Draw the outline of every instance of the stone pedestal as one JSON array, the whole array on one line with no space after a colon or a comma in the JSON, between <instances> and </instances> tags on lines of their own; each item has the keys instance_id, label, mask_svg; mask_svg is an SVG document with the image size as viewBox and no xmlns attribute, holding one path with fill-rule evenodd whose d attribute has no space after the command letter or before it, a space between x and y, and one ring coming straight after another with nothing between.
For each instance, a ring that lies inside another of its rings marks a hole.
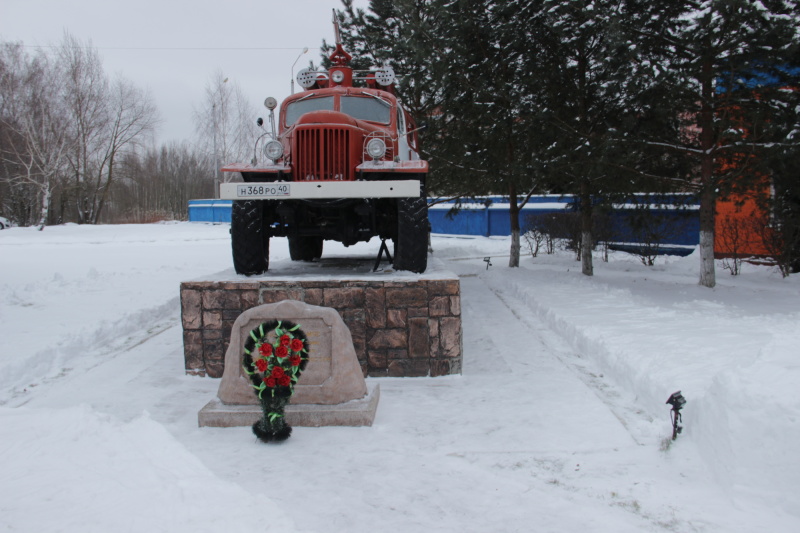
<instances>
[{"instance_id":1,"label":"stone pedestal","mask_svg":"<svg viewBox=\"0 0 800 533\"><path fill-rule=\"evenodd\" d=\"M374 420L380 396L379 385L372 385L364 398L336 405L317 405L313 404L299 405L290 404L285 407L285 419L290 426L303 427L342 426L371 426ZM260 419L262 413L259 405L226 405L217 398L209 402L198 414L199 425L209 427L229 427L250 426Z\"/></svg>"},{"instance_id":2,"label":"stone pedestal","mask_svg":"<svg viewBox=\"0 0 800 533\"><path fill-rule=\"evenodd\" d=\"M431 259L426 274L371 272L372 260L357 262L334 258L327 261L310 264L278 262L267 275L256 277L237 276L231 269L206 279L183 282L181 286L182 319L184 334L185 369L188 374L221 377L234 321L246 310L263 304L292 300L335 309L349 328L358 361L364 376L419 377L461 373L462 347L460 288L458 277L445 269L439 261Z\"/></svg>"}]
</instances>

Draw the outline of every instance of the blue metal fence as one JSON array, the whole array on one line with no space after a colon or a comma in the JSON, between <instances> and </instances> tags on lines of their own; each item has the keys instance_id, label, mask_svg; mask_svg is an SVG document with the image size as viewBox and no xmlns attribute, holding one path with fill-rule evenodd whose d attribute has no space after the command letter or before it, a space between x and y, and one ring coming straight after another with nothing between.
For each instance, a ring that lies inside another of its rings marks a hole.
<instances>
[{"instance_id":1,"label":"blue metal fence","mask_svg":"<svg viewBox=\"0 0 800 533\"><path fill-rule=\"evenodd\" d=\"M656 223L672 229L662 236L661 244L673 247L666 250L675 253L682 247L693 247L699 243L699 219L697 215L697 203L682 195L665 195L654 198L646 195L637 195L628 203L616 206L610 215L614 239L621 246L638 244L642 237L636 232L633 222L638 209L646 209L651 214L656 216ZM455 202L449 202L432 205L429 210L432 233L443 234L491 236L507 236L511 234L508 203L503 197L485 197L468 202L464 202L454 210ZM542 215L574 212L574 200L571 196L544 195L531 198L519 214L523 233L536 224L537 215ZM189 221L229 223L231 219L231 200L189 200Z\"/></svg>"},{"instance_id":2,"label":"blue metal fence","mask_svg":"<svg viewBox=\"0 0 800 533\"><path fill-rule=\"evenodd\" d=\"M189 221L202 222L230 223L231 219L232 200L207 199L200 200L189 200L188 211Z\"/></svg>"}]
</instances>

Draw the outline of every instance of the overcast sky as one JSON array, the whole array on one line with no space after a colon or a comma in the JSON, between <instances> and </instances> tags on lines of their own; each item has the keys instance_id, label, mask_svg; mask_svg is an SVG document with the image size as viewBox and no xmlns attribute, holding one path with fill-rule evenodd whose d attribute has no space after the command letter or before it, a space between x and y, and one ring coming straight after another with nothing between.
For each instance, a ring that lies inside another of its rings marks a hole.
<instances>
[{"instance_id":1,"label":"overcast sky","mask_svg":"<svg viewBox=\"0 0 800 533\"><path fill-rule=\"evenodd\" d=\"M162 118L158 141L192 139L194 125L192 109L200 105L205 85L217 70L238 84L251 101L258 116L267 115L262 105L266 96L274 96L280 101L289 95L292 67L305 46L310 49L297 63L295 73L312 59L318 64L322 39L333 42L332 9L341 9L341 0L138 0L132 3L113 0L0 0L0 41L21 41L29 47L57 45L66 30L82 42L90 40L101 56L107 75L121 74L140 87L151 91ZM369 0L355 0L357 6L366 7Z\"/></svg>"}]
</instances>

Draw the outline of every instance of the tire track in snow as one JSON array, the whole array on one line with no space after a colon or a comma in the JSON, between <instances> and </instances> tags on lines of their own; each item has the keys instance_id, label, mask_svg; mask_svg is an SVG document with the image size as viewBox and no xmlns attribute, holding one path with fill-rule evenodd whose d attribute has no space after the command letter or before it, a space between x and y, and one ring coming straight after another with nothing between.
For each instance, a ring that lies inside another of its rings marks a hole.
<instances>
[{"instance_id":1,"label":"tire track in snow","mask_svg":"<svg viewBox=\"0 0 800 533\"><path fill-rule=\"evenodd\" d=\"M529 309L526 303L503 289L493 282L493 272L465 272L469 266L450 264L455 270L460 271L461 281L466 287L461 294L470 293L470 300L462 302L462 317L465 332L471 331L472 316L464 317L464 310L473 315L485 315L480 321L491 330L521 331L525 333L514 335L520 339L514 344L515 352L523 352L529 356L508 356L500 358L488 350L483 351L480 359L469 360L465 354L464 373L468 375L474 371L483 372L487 366L506 366L512 372L520 372L531 375L549 371L554 366L562 367L575 377L591 392L592 396L601 400L605 410L618 420L634 443L641 446L645 445L630 428L630 408L626 407L618 390L606 382L603 375L593 369L589 361L574 349L568 340L554 330L532 310L528 313L519 311ZM476 335L476 343L487 343L486 335ZM495 300L503 308L501 312L491 300ZM477 306L470 301L480 302ZM484 359L491 356L490 362ZM510 324L511 319L516 323Z\"/></svg>"},{"instance_id":2,"label":"tire track in snow","mask_svg":"<svg viewBox=\"0 0 800 533\"><path fill-rule=\"evenodd\" d=\"M46 348L23 360L17 365L8 369L8 374L14 377L4 397L0 399L0 406L6 405L17 407L23 406L31 400L36 391L62 380L77 370L86 372L120 357L179 323L178 311L179 307L178 298L173 298L161 305L136 311L112 322L104 322L91 331L84 331L68 340L52 342L57 348ZM54 350L58 351L55 358L48 354Z\"/></svg>"},{"instance_id":3,"label":"tire track in snow","mask_svg":"<svg viewBox=\"0 0 800 533\"><path fill-rule=\"evenodd\" d=\"M492 276L479 276L494 295L517 319L525 328L537 332L539 341L549 352L586 385L622 425L636 444L642 446L654 444L634 429L638 426L654 424L654 420L635 404L635 398L622 390L605 376L587 356L576 349L567 338L560 334L547 323L543 311L531 307L528 302L516 296L513 292L515 283L506 277L502 281L501 287ZM528 309L531 313L519 313L520 308Z\"/></svg>"},{"instance_id":4,"label":"tire track in snow","mask_svg":"<svg viewBox=\"0 0 800 533\"><path fill-rule=\"evenodd\" d=\"M654 421L635 405L635 399L612 383L608 379L584 353L549 324L544 310L534 308L526 301L515 294L515 282L507 275L497 278L498 271L488 271L462 261L467 258L459 258L448 260L449 266L463 278L476 279L484 286L487 293L492 295L528 334L526 334L528 345L539 345L544 352L550 355L581 381L620 423L634 442L641 447L651 444L635 429L643 424L651 427ZM482 299L481 307L485 309L492 307ZM525 363L518 361L517 366L521 369L528 367ZM520 312L521 308L530 312Z\"/></svg>"}]
</instances>

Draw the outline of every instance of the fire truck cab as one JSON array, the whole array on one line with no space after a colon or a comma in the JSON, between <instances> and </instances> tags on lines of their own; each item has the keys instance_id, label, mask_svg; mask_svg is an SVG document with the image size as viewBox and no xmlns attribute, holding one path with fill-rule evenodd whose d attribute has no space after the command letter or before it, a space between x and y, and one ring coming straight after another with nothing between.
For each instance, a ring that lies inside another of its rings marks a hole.
<instances>
[{"instance_id":1,"label":"fire truck cab","mask_svg":"<svg viewBox=\"0 0 800 533\"><path fill-rule=\"evenodd\" d=\"M291 259L299 261L312 261L321 257L325 240L339 241L347 246L376 237L394 242L393 268L421 273L427 268L427 247L429 227L425 183L429 165L420 158L416 124L393 91L394 73L389 66L366 72L354 71L348 66L351 57L341 46L337 28L337 45L330 58L332 65L327 71L301 70L295 79L304 90L285 99L276 120L274 111L278 106L274 98L267 98L265 105L270 111L268 130L256 144L255 156L250 164L233 164L223 167L222 172L239 172L244 182L220 184L220 197L233 200L231 230L233 261L237 274L257 275L268 271L270 237L288 237Z\"/></svg>"}]
</instances>

